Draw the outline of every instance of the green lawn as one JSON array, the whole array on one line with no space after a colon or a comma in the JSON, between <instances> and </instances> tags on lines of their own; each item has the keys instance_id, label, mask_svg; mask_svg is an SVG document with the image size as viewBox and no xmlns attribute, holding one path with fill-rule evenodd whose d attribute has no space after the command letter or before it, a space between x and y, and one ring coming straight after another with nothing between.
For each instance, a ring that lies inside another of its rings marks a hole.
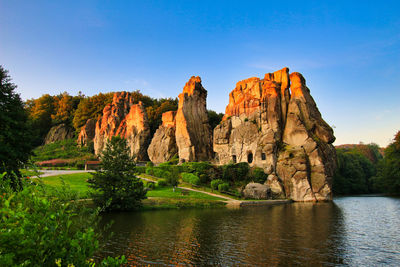
<instances>
[{"instance_id":1,"label":"green lawn","mask_svg":"<svg viewBox=\"0 0 400 267\"><path fill-rule=\"evenodd\" d=\"M53 176L45 177L41 178L44 184L51 186L57 187L61 187L63 182L73 190L78 192L80 197L84 198L88 196L88 191L89 189L87 181L92 175L89 173L78 173L74 174L70 174ZM161 199L164 198L180 200L194 200L215 201L224 200L221 198L197 192L176 188L174 193L172 187L157 187L149 192L148 190L147 196L153 198Z\"/></svg>"},{"instance_id":2,"label":"green lawn","mask_svg":"<svg viewBox=\"0 0 400 267\"><path fill-rule=\"evenodd\" d=\"M149 197L165 198L186 199L195 199L214 200L224 200L221 198L202 193L176 188L174 193L172 187L163 187L161 188L157 188L148 192L147 195Z\"/></svg>"},{"instance_id":3,"label":"green lawn","mask_svg":"<svg viewBox=\"0 0 400 267\"><path fill-rule=\"evenodd\" d=\"M89 191L87 180L91 177L91 173L78 173L74 174L70 174L53 176L45 177L41 178L44 184L51 186L57 187L61 187L63 183L63 182L68 186L69 186L71 190L76 191L78 192L80 197L84 198L88 196L88 189Z\"/></svg>"}]
</instances>

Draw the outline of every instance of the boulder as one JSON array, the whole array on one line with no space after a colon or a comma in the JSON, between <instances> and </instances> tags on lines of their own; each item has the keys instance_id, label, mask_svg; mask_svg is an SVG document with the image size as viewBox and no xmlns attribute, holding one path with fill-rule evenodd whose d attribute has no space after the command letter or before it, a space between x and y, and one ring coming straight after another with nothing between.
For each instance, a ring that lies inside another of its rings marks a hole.
<instances>
[{"instance_id":1,"label":"boulder","mask_svg":"<svg viewBox=\"0 0 400 267\"><path fill-rule=\"evenodd\" d=\"M150 140L150 130L147 115L144 107L142 103L134 104L135 101L129 92L118 92L114 94L112 103L107 105L104 109L102 115L98 120L96 124L94 142L95 155L99 155L104 148L107 141L113 136L119 136L125 138L132 154L137 160L148 160L147 150Z\"/></svg>"},{"instance_id":2,"label":"boulder","mask_svg":"<svg viewBox=\"0 0 400 267\"><path fill-rule=\"evenodd\" d=\"M74 136L74 129L71 127L70 127L63 123L64 124L62 124L55 126L52 127L47 134L44 141L44 144L47 144L55 142L73 138Z\"/></svg>"},{"instance_id":3,"label":"boulder","mask_svg":"<svg viewBox=\"0 0 400 267\"><path fill-rule=\"evenodd\" d=\"M267 185L258 183L252 183L254 182L247 184L244 190L243 191L243 196L248 199L267 199L271 198L271 190Z\"/></svg>"},{"instance_id":4,"label":"boulder","mask_svg":"<svg viewBox=\"0 0 400 267\"><path fill-rule=\"evenodd\" d=\"M93 140L95 136L96 120L92 119L88 119L86 123L81 129L80 134L79 132L77 143L81 146L87 146L90 141L94 141Z\"/></svg>"},{"instance_id":5,"label":"boulder","mask_svg":"<svg viewBox=\"0 0 400 267\"><path fill-rule=\"evenodd\" d=\"M299 73L293 73L289 75L289 69L285 68L277 72L265 74L264 79L254 77L238 82L235 88L230 94L223 121L214 129L213 148L216 154L216 160L221 164L226 164L230 162L247 162L252 166L262 167L269 175L266 183L275 197L283 197L290 198L296 201L323 201L332 199L331 192L332 179L336 158L335 150L332 144L335 139L332 128L324 121L306 85L304 77Z\"/></svg>"},{"instance_id":6,"label":"boulder","mask_svg":"<svg viewBox=\"0 0 400 267\"><path fill-rule=\"evenodd\" d=\"M176 111L169 111L162 114L162 123L155 133L147 151L151 161L156 164L168 161L175 155L178 153L178 148L176 143L175 134L175 121Z\"/></svg>"},{"instance_id":7,"label":"boulder","mask_svg":"<svg viewBox=\"0 0 400 267\"><path fill-rule=\"evenodd\" d=\"M212 148L211 131L208 119L206 104L207 91L202 86L200 77L196 77L192 76L183 88L183 92L179 96L179 100L178 109L176 115L176 131L175 135L180 162L195 161L209 161L212 157Z\"/></svg>"}]
</instances>

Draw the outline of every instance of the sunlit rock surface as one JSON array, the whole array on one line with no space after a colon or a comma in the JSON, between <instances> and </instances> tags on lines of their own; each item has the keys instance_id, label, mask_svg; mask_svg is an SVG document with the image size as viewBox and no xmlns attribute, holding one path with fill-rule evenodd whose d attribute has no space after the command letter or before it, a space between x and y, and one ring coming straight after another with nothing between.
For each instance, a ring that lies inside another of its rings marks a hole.
<instances>
[{"instance_id":1,"label":"sunlit rock surface","mask_svg":"<svg viewBox=\"0 0 400 267\"><path fill-rule=\"evenodd\" d=\"M119 136L126 139L132 155L138 160L148 160L147 150L150 140L150 132L147 115L144 107L142 103L134 104L134 100L131 94L127 92L118 92L114 94L113 102L104 108L102 117L100 117L96 124L94 143L94 147L96 155L99 155L104 148L107 141L113 136Z\"/></svg>"},{"instance_id":2,"label":"sunlit rock surface","mask_svg":"<svg viewBox=\"0 0 400 267\"><path fill-rule=\"evenodd\" d=\"M285 68L276 72L266 74L264 79L251 78L238 82L235 88L229 95L229 102L222 122L214 129L213 148L216 153L216 159L219 164L226 164L230 162L247 162L252 166L260 166L270 175L266 183L270 187L273 194L290 198L296 201L312 201L331 200L331 187L336 155L332 144L335 139L332 128L323 120L302 75L296 72L289 75L289 69Z\"/></svg>"}]
</instances>

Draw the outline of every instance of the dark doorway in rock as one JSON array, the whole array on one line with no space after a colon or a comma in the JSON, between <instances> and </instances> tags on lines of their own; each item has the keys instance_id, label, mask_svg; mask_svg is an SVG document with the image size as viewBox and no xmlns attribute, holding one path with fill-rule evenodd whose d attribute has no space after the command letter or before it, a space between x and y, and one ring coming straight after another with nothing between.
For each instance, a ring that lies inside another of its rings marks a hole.
<instances>
[{"instance_id":1,"label":"dark doorway in rock","mask_svg":"<svg viewBox=\"0 0 400 267\"><path fill-rule=\"evenodd\" d=\"M232 155L232 159L233 163L236 163L237 161L236 155Z\"/></svg>"},{"instance_id":2,"label":"dark doorway in rock","mask_svg":"<svg viewBox=\"0 0 400 267\"><path fill-rule=\"evenodd\" d=\"M261 158L264 162L266 159L266 154L265 153L261 153Z\"/></svg>"},{"instance_id":3,"label":"dark doorway in rock","mask_svg":"<svg viewBox=\"0 0 400 267\"><path fill-rule=\"evenodd\" d=\"M250 151L250 153L248 153L247 158L248 163L252 163L253 161L253 155Z\"/></svg>"}]
</instances>

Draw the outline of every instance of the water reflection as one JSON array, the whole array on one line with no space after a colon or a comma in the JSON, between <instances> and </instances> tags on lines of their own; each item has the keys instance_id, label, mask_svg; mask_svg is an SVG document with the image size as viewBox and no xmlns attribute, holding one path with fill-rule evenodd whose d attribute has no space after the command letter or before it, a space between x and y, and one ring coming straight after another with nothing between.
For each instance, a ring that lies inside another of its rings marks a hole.
<instances>
[{"instance_id":1,"label":"water reflection","mask_svg":"<svg viewBox=\"0 0 400 267\"><path fill-rule=\"evenodd\" d=\"M343 252L344 245L342 236L345 231L344 220L341 208L334 203L313 204L309 203L294 204L234 210L221 209L201 210L185 210L153 211L130 213L116 213L104 216L104 223L113 218L115 222L111 229L115 234L111 241L107 243L101 256L125 254L131 264L143 265L148 264L163 264L180 265L184 264L203 265L221 265L225 266L240 265L268 265L272 266L283 265L335 265L344 263Z\"/></svg>"}]
</instances>

